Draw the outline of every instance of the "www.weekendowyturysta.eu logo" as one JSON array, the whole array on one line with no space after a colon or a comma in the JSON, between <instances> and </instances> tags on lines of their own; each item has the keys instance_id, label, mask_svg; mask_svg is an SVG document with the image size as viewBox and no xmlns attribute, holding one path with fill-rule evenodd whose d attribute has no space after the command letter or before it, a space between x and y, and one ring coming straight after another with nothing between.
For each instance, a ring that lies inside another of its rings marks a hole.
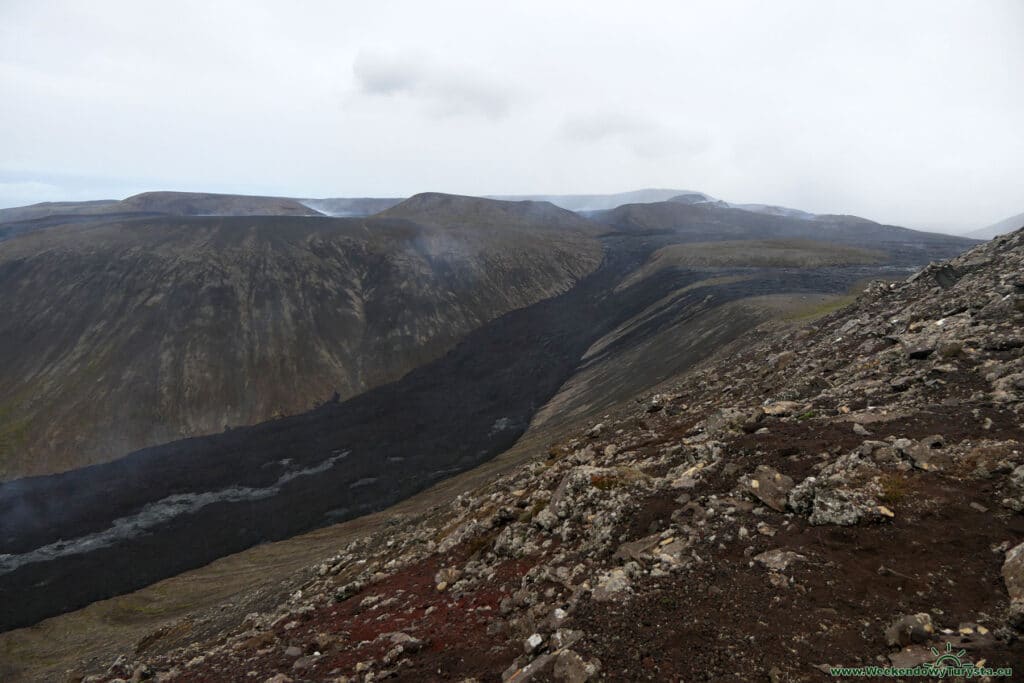
<instances>
[{"instance_id":1,"label":"www.weekendowyturysta.eu logo","mask_svg":"<svg viewBox=\"0 0 1024 683\"><path fill-rule=\"evenodd\" d=\"M830 667L830 675L834 677L898 677L947 678L960 677L964 678L997 677L1010 677L1014 674L1012 668L991 668L984 666L984 662L974 663L962 660L967 651L963 649L954 652L952 644L947 642L942 650L932 646L931 651L936 660L907 668L875 666L847 667Z\"/></svg>"}]
</instances>

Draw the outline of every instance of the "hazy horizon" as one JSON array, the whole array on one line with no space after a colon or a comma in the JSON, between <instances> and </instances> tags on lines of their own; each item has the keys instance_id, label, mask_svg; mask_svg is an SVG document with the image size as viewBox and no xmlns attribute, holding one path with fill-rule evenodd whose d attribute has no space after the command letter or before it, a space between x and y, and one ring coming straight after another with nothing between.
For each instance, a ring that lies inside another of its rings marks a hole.
<instances>
[{"instance_id":1,"label":"hazy horizon","mask_svg":"<svg viewBox=\"0 0 1024 683\"><path fill-rule=\"evenodd\" d=\"M1024 68L1024 4L1012 0L879 3L829 1L642 3L627 11L613 3L517 3L511 6L463 2L345 6L332 3L181 3L166 6L115 1L80 4L12 1L0 5L0 208L49 201L121 198L144 191L169 190L309 197L402 197L428 190L472 195L603 194L646 188L684 188L738 203L778 204L817 213L856 214L876 221L927 230L968 232L1024 211L1024 133L1024 93L1018 83Z\"/></svg>"}]
</instances>

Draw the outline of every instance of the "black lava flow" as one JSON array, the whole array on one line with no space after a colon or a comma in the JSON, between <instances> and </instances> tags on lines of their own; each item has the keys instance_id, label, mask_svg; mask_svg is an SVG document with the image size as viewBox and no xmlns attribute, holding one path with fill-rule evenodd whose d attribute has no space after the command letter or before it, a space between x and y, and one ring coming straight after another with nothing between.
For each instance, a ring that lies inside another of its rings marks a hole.
<instances>
[{"instance_id":1,"label":"black lava flow","mask_svg":"<svg viewBox=\"0 0 1024 683\"><path fill-rule=\"evenodd\" d=\"M50 476L25 478L0 485L0 631L12 629L141 587L259 543L283 539L320 526L382 509L458 472L468 470L507 449L521 436L533 416L572 374L589 345L675 289L708 277L707 271L666 270L618 293L614 286L659 246L680 240L669 235L608 235L604 237L605 257L601 267L564 294L509 313L468 334L442 358L414 370L401 379L342 402L329 402L304 414L140 450L111 462ZM741 283L696 288L673 306L699 302L712 291L718 304L756 293L842 291L874 270L861 268L742 270L750 278ZM627 346L669 325L679 310L669 309L615 344ZM143 518L154 507L176 511L140 528L116 521ZM44 556L38 548L60 549L60 541L78 543L75 550ZM93 534L102 541L89 546L81 540ZM10 562L24 553L32 553L32 561ZM101 535L119 523L123 534Z\"/></svg>"}]
</instances>

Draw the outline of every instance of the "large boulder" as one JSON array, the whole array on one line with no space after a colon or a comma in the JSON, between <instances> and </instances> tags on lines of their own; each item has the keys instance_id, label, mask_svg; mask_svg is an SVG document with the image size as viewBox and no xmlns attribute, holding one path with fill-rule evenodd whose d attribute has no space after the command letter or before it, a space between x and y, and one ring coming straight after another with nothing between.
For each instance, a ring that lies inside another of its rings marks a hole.
<instances>
[{"instance_id":1,"label":"large boulder","mask_svg":"<svg viewBox=\"0 0 1024 683\"><path fill-rule=\"evenodd\" d=\"M764 503L769 507L779 512L784 511L787 503L787 496L794 486L793 478L782 474L770 467L763 465L759 465L752 474L741 480L742 487L750 494Z\"/></svg>"},{"instance_id":2,"label":"large boulder","mask_svg":"<svg viewBox=\"0 0 1024 683\"><path fill-rule=\"evenodd\" d=\"M823 469L819 477L809 477L791 490L788 497L788 505L793 511L808 515L811 525L855 525L862 521L874 521L892 517L892 512L877 503L875 497L880 491L878 480L880 473L878 466L868 457L858 451L844 456Z\"/></svg>"},{"instance_id":3,"label":"large boulder","mask_svg":"<svg viewBox=\"0 0 1024 683\"><path fill-rule=\"evenodd\" d=\"M1009 596L1011 600L1008 618L1009 622L1016 628L1024 630L1024 542L1007 551L1001 572Z\"/></svg>"},{"instance_id":4,"label":"large boulder","mask_svg":"<svg viewBox=\"0 0 1024 683\"><path fill-rule=\"evenodd\" d=\"M1024 542L1007 551L1001 573L1009 595L1011 599L1018 600L1024 600Z\"/></svg>"}]
</instances>

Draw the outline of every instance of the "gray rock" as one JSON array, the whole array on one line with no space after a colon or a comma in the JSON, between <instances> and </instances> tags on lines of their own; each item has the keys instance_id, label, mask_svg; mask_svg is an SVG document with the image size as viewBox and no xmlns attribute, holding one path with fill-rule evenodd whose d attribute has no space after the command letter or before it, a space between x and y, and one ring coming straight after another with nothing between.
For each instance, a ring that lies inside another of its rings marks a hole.
<instances>
[{"instance_id":1,"label":"gray rock","mask_svg":"<svg viewBox=\"0 0 1024 683\"><path fill-rule=\"evenodd\" d=\"M535 652L540 648L544 641L544 637L537 633L534 633L525 640L524 645L524 649L527 654Z\"/></svg>"},{"instance_id":2,"label":"gray rock","mask_svg":"<svg viewBox=\"0 0 1024 683\"><path fill-rule=\"evenodd\" d=\"M595 677L600 669L599 663L595 660L588 661L572 650L564 650L556 656L554 667L552 672L554 680L566 683L585 683Z\"/></svg>"},{"instance_id":3,"label":"gray rock","mask_svg":"<svg viewBox=\"0 0 1024 683\"><path fill-rule=\"evenodd\" d=\"M334 598L336 602L342 602L357 594L365 587L365 583L361 581L353 581L344 585L336 591Z\"/></svg>"},{"instance_id":4,"label":"gray rock","mask_svg":"<svg viewBox=\"0 0 1024 683\"><path fill-rule=\"evenodd\" d=\"M793 489L788 500L790 508L799 513L809 515L808 521L813 525L832 525L849 526L854 525L865 519L878 519L883 513L872 497L863 492L851 489L834 488L814 477L809 478Z\"/></svg>"},{"instance_id":5,"label":"gray rock","mask_svg":"<svg viewBox=\"0 0 1024 683\"><path fill-rule=\"evenodd\" d=\"M1013 600L1024 600L1024 542L1007 551L1005 557L1001 572L1009 597Z\"/></svg>"},{"instance_id":6,"label":"gray rock","mask_svg":"<svg viewBox=\"0 0 1024 683\"><path fill-rule=\"evenodd\" d=\"M791 364L797 357L795 352L791 351L784 351L775 356L770 362L775 368L784 368Z\"/></svg>"},{"instance_id":7,"label":"gray rock","mask_svg":"<svg viewBox=\"0 0 1024 683\"><path fill-rule=\"evenodd\" d=\"M946 290L956 284L963 276L961 272L947 263L935 267L931 272L932 278L942 289Z\"/></svg>"},{"instance_id":8,"label":"gray rock","mask_svg":"<svg viewBox=\"0 0 1024 683\"><path fill-rule=\"evenodd\" d=\"M850 492L840 489L827 489L816 492L813 505L813 509L809 517L809 522L813 525L832 525L851 526L856 524L869 515L874 507L874 503L867 504Z\"/></svg>"},{"instance_id":9,"label":"gray rock","mask_svg":"<svg viewBox=\"0 0 1024 683\"><path fill-rule=\"evenodd\" d=\"M789 492L794 488L794 480L770 467L760 464L752 474L743 480L742 484L746 491L773 509L780 512L785 509Z\"/></svg>"},{"instance_id":10,"label":"gray rock","mask_svg":"<svg viewBox=\"0 0 1024 683\"><path fill-rule=\"evenodd\" d=\"M671 563L675 563L681 560L683 552L689 547L689 543L682 539L677 538L665 544L658 547L655 551L655 555L663 561L668 561Z\"/></svg>"},{"instance_id":11,"label":"gray rock","mask_svg":"<svg viewBox=\"0 0 1024 683\"><path fill-rule=\"evenodd\" d=\"M423 642L419 639L402 632L394 632L387 635L393 645L402 645L404 652L417 652L422 648Z\"/></svg>"},{"instance_id":12,"label":"gray rock","mask_svg":"<svg viewBox=\"0 0 1024 683\"><path fill-rule=\"evenodd\" d=\"M705 422L705 432L711 435L737 430L748 431L747 427L756 424L759 418L763 416L762 410L757 410L755 415L749 411L736 408L726 408L714 412L708 416Z\"/></svg>"},{"instance_id":13,"label":"gray rock","mask_svg":"<svg viewBox=\"0 0 1024 683\"><path fill-rule=\"evenodd\" d=\"M545 621L545 629L547 630L554 631L560 628L566 621L569 615L563 608L555 608Z\"/></svg>"},{"instance_id":14,"label":"gray rock","mask_svg":"<svg viewBox=\"0 0 1024 683\"><path fill-rule=\"evenodd\" d=\"M507 621L497 617L488 623L486 631L487 635L494 637L495 636L506 636L509 632L509 625Z\"/></svg>"},{"instance_id":15,"label":"gray rock","mask_svg":"<svg viewBox=\"0 0 1024 683\"><path fill-rule=\"evenodd\" d=\"M948 452L944 450L944 440L942 436L936 435L922 440L908 449L908 453L916 468L928 471L941 471L951 466L953 461Z\"/></svg>"},{"instance_id":16,"label":"gray rock","mask_svg":"<svg viewBox=\"0 0 1024 683\"><path fill-rule=\"evenodd\" d=\"M598 602L605 602L617 599L624 593L631 589L631 582L628 576L624 570L619 568L615 568L600 578L598 585L593 592L593 599Z\"/></svg>"},{"instance_id":17,"label":"gray rock","mask_svg":"<svg viewBox=\"0 0 1024 683\"><path fill-rule=\"evenodd\" d=\"M593 480L614 479L617 471L613 468L603 468L584 465L574 468L565 475L553 494L549 502L550 509L561 519L566 519L571 516L576 506L576 498L587 493L593 486Z\"/></svg>"},{"instance_id":18,"label":"gray rock","mask_svg":"<svg viewBox=\"0 0 1024 683\"><path fill-rule=\"evenodd\" d=\"M834 524L848 526L867 519L875 520L892 517L892 512L882 508L873 497L877 489L876 479L881 471L871 458L866 456L861 448L840 458L823 468L818 477L809 477L791 490L788 499L789 507L796 512L808 515L811 525Z\"/></svg>"},{"instance_id":19,"label":"gray rock","mask_svg":"<svg viewBox=\"0 0 1024 683\"><path fill-rule=\"evenodd\" d=\"M860 454L866 457L870 457L875 463L894 463L898 461L898 457L895 449L888 442L867 440L862 443L858 450Z\"/></svg>"},{"instance_id":20,"label":"gray rock","mask_svg":"<svg viewBox=\"0 0 1024 683\"><path fill-rule=\"evenodd\" d=\"M654 534L649 536L633 541L622 544L615 553L615 559L626 561L632 560L637 561L641 561L645 555L649 555L652 550L658 546L661 540L660 534Z\"/></svg>"},{"instance_id":21,"label":"gray rock","mask_svg":"<svg viewBox=\"0 0 1024 683\"><path fill-rule=\"evenodd\" d=\"M777 417L783 417L793 415L802 409L804 404L793 401L777 401L762 407L762 410L765 415Z\"/></svg>"},{"instance_id":22,"label":"gray rock","mask_svg":"<svg viewBox=\"0 0 1024 683\"><path fill-rule=\"evenodd\" d=\"M1014 628L1020 631L1024 631L1024 600L1020 599L1012 599L1007 611L1007 622Z\"/></svg>"},{"instance_id":23,"label":"gray rock","mask_svg":"<svg viewBox=\"0 0 1024 683\"><path fill-rule=\"evenodd\" d=\"M433 583L438 584L442 583L451 584L458 580L462 576L462 572L460 569L453 567L445 567L436 572Z\"/></svg>"},{"instance_id":24,"label":"gray rock","mask_svg":"<svg viewBox=\"0 0 1024 683\"><path fill-rule=\"evenodd\" d=\"M902 392L908 390L913 385L914 379L912 376L899 376L890 381L889 385L894 392Z\"/></svg>"},{"instance_id":25,"label":"gray rock","mask_svg":"<svg viewBox=\"0 0 1024 683\"><path fill-rule=\"evenodd\" d=\"M926 359L933 354L936 348L935 343L920 342L907 347L907 357L913 360L922 360Z\"/></svg>"},{"instance_id":26,"label":"gray rock","mask_svg":"<svg viewBox=\"0 0 1024 683\"><path fill-rule=\"evenodd\" d=\"M128 660L126 655L120 654L115 660L107 669L107 674L113 674L120 670L124 671L128 669Z\"/></svg>"},{"instance_id":27,"label":"gray rock","mask_svg":"<svg viewBox=\"0 0 1024 683\"><path fill-rule=\"evenodd\" d=\"M788 551L780 549L773 549L755 556L754 560L760 563L770 570L781 571L786 569L793 563L806 560L806 557L793 551Z\"/></svg>"},{"instance_id":28,"label":"gray rock","mask_svg":"<svg viewBox=\"0 0 1024 683\"><path fill-rule=\"evenodd\" d=\"M929 278L944 289L948 289L954 286L958 280L962 277L962 273L956 268L949 264L942 264L934 263L908 278L906 282L911 283L921 278L925 277Z\"/></svg>"},{"instance_id":29,"label":"gray rock","mask_svg":"<svg viewBox=\"0 0 1024 683\"><path fill-rule=\"evenodd\" d=\"M556 649L568 648L583 638L583 634L581 631L565 628L559 628L551 637L550 642L552 647Z\"/></svg>"},{"instance_id":30,"label":"gray rock","mask_svg":"<svg viewBox=\"0 0 1024 683\"><path fill-rule=\"evenodd\" d=\"M962 355L963 351L963 342L946 340L939 343L937 349L940 356L947 359L954 358Z\"/></svg>"},{"instance_id":31,"label":"gray rock","mask_svg":"<svg viewBox=\"0 0 1024 683\"><path fill-rule=\"evenodd\" d=\"M559 518L549 507L545 507L533 518L532 522L537 526L542 529L549 531L553 530L559 523Z\"/></svg>"},{"instance_id":32,"label":"gray rock","mask_svg":"<svg viewBox=\"0 0 1024 683\"><path fill-rule=\"evenodd\" d=\"M308 655L297 658L292 665L292 670L300 671L308 669L314 666L319 659L320 658Z\"/></svg>"},{"instance_id":33,"label":"gray rock","mask_svg":"<svg viewBox=\"0 0 1024 683\"><path fill-rule=\"evenodd\" d=\"M131 683L139 683L145 680L150 680L154 675L153 670L146 664L139 664L134 670L131 679Z\"/></svg>"},{"instance_id":34,"label":"gray rock","mask_svg":"<svg viewBox=\"0 0 1024 683\"><path fill-rule=\"evenodd\" d=\"M525 683L532 680L538 679L550 672L554 664L554 657L550 654L544 654L523 666L514 663L503 672L502 677L502 681L512 681L515 683Z\"/></svg>"},{"instance_id":35,"label":"gray rock","mask_svg":"<svg viewBox=\"0 0 1024 683\"><path fill-rule=\"evenodd\" d=\"M885 630L886 643L890 646L900 646L925 643L935 635L935 631L930 615L926 613L920 613L913 615L906 615L892 622Z\"/></svg>"}]
</instances>

